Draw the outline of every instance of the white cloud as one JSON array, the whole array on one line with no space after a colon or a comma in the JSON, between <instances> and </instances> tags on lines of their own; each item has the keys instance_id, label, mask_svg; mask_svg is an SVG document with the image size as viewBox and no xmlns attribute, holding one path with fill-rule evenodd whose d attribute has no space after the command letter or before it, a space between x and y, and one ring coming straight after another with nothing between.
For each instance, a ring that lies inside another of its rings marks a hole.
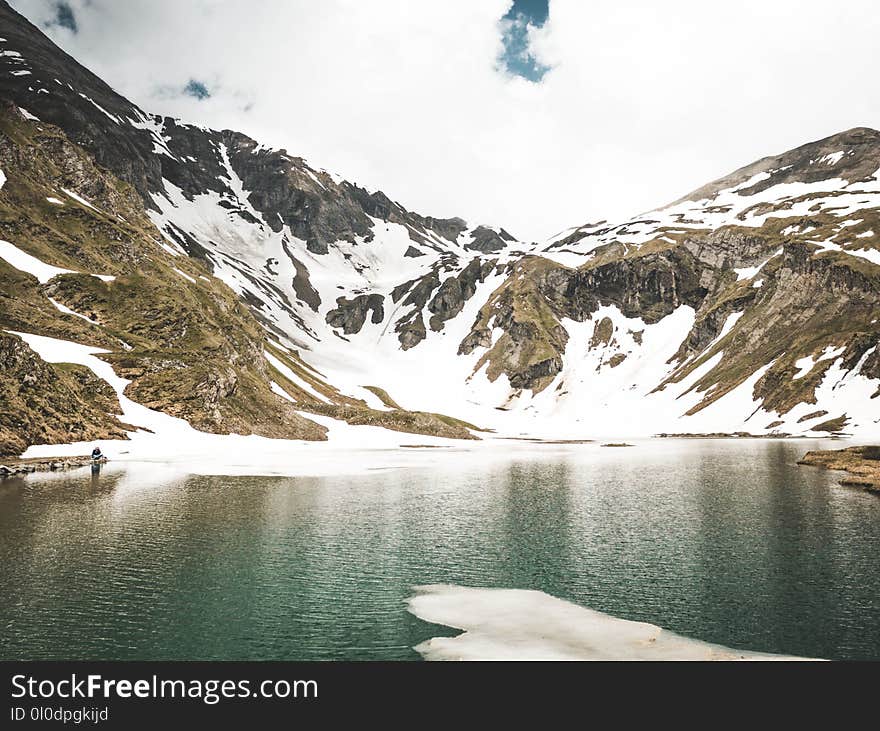
<instances>
[{"instance_id":1,"label":"white cloud","mask_svg":"<svg viewBox=\"0 0 880 731\"><path fill-rule=\"evenodd\" d=\"M47 31L66 50L144 108L218 127L235 128L386 193L416 211L503 225L520 237L541 238L583 221L633 214L659 205L750 161L856 125L880 126L880 96L873 93L869 75L878 68L880 14L869 0L845 3L750 0L726 4L679 0L664 3L551 0L549 22L530 33L533 48L552 69L538 85L498 72L499 20L510 7L510 0L321 0L264 0L250 3L215 0L72 0L80 33L55 26ZM13 5L37 23L54 15L49 0L14 0ZM168 88L183 88L191 78L205 82L212 92L208 100L169 96Z\"/></svg>"}]
</instances>

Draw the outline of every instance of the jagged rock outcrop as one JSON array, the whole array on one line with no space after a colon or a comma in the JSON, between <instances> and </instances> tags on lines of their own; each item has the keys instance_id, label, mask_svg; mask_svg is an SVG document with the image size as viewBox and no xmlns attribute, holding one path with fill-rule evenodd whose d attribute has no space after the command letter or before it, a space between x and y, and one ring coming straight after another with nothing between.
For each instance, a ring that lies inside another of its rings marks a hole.
<instances>
[{"instance_id":1,"label":"jagged rock outcrop","mask_svg":"<svg viewBox=\"0 0 880 731\"><path fill-rule=\"evenodd\" d=\"M615 305L626 317L638 317L650 324L658 321L683 304L699 309L708 291L700 283L700 265L687 250L671 249L572 269L537 257L526 257L518 263L505 283L484 306L470 333L460 344L459 353L468 354L476 347L489 347L491 328L501 328L505 333L481 362L490 364L487 374L491 381L502 372L508 376L512 387L540 391L561 371L568 335L560 323L562 317L582 322L603 305Z\"/></svg>"},{"instance_id":2,"label":"jagged rock outcrop","mask_svg":"<svg viewBox=\"0 0 880 731\"><path fill-rule=\"evenodd\" d=\"M503 229L496 232L494 229L484 226L479 226L471 233L471 241L465 245L465 249L477 251L485 254L498 252L506 248L508 244L515 241L515 238Z\"/></svg>"},{"instance_id":3,"label":"jagged rock outcrop","mask_svg":"<svg viewBox=\"0 0 880 731\"><path fill-rule=\"evenodd\" d=\"M496 260L483 260L474 258L470 261L459 274L447 277L437 289L436 293L427 306L428 311L432 313L429 323L432 330L437 331L441 330L444 322L453 318L459 314L468 300L476 293L477 284L483 282L495 266Z\"/></svg>"}]
</instances>

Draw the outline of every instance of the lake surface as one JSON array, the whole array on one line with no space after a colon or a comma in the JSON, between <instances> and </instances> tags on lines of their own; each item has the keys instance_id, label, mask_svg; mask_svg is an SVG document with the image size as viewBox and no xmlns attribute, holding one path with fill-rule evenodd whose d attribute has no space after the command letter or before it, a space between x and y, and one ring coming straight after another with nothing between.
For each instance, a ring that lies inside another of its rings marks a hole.
<instances>
[{"instance_id":1,"label":"lake surface","mask_svg":"<svg viewBox=\"0 0 880 731\"><path fill-rule=\"evenodd\" d=\"M538 590L626 619L647 621L687 636L736 648L827 658L880 658L880 498L836 483L841 475L794 464L815 442L654 440L619 449L594 446L533 450L514 444L505 456L486 459L446 452L424 467L323 478L187 476L160 464L107 465L98 476L85 471L7 480L0 484L0 659L419 659L412 647L433 636L458 634L455 630L427 624L407 612L405 603L416 585L439 583Z\"/></svg>"}]
</instances>

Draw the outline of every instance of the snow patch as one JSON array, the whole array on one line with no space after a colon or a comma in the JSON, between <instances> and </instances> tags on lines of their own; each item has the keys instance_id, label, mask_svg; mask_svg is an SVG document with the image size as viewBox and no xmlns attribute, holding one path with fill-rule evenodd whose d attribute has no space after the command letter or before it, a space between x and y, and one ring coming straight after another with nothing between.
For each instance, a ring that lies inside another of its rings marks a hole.
<instances>
[{"instance_id":1,"label":"snow patch","mask_svg":"<svg viewBox=\"0 0 880 731\"><path fill-rule=\"evenodd\" d=\"M0 257L16 269L23 271L37 278L40 283L46 283L54 277L63 274L74 274L81 273L47 264L39 259L23 251L9 242L0 240ZM112 275L102 275L86 273L107 282L113 281L116 277Z\"/></svg>"},{"instance_id":2,"label":"snow patch","mask_svg":"<svg viewBox=\"0 0 880 731\"><path fill-rule=\"evenodd\" d=\"M264 350L264 355L271 365L290 381L308 393L324 403L329 404L332 402L318 391L306 381L295 373L286 365L271 353Z\"/></svg>"},{"instance_id":3,"label":"snow patch","mask_svg":"<svg viewBox=\"0 0 880 731\"><path fill-rule=\"evenodd\" d=\"M63 192L78 202L99 213L104 213L101 211L88 201L84 198L75 192L65 188L61 188Z\"/></svg>"},{"instance_id":4,"label":"snow patch","mask_svg":"<svg viewBox=\"0 0 880 731\"><path fill-rule=\"evenodd\" d=\"M77 317L87 322L92 325L97 325L97 323L90 318L74 311L61 303L50 297L49 300L57 309L63 313Z\"/></svg>"},{"instance_id":5,"label":"snow patch","mask_svg":"<svg viewBox=\"0 0 880 731\"><path fill-rule=\"evenodd\" d=\"M174 160L178 159L171 151L168 145L169 137L164 136L164 124L160 118L143 114L140 110L135 110L139 117L136 120L129 117L125 118L131 126L148 132L152 138L154 154L164 155Z\"/></svg>"},{"instance_id":6,"label":"snow patch","mask_svg":"<svg viewBox=\"0 0 880 731\"><path fill-rule=\"evenodd\" d=\"M818 163L825 163L829 166L836 165L842 158L846 154L845 151L837 151L839 152L830 153L825 155L817 160Z\"/></svg>"},{"instance_id":7,"label":"snow patch","mask_svg":"<svg viewBox=\"0 0 880 731\"><path fill-rule=\"evenodd\" d=\"M795 363L795 367L799 369L797 373L793 376L793 380L797 380L804 377L813 369L815 362L812 356L807 356L797 360Z\"/></svg>"},{"instance_id":8,"label":"snow patch","mask_svg":"<svg viewBox=\"0 0 880 731\"><path fill-rule=\"evenodd\" d=\"M121 124L122 120L117 116L112 114L105 109L91 98L85 94L79 92L79 96L84 99L90 103L102 113L112 121L117 124Z\"/></svg>"},{"instance_id":9,"label":"snow patch","mask_svg":"<svg viewBox=\"0 0 880 731\"><path fill-rule=\"evenodd\" d=\"M177 268L172 268L176 273L191 283L195 284L198 282L194 278Z\"/></svg>"},{"instance_id":10,"label":"snow patch","mask_svg":"<svg viewBox=\"0 0 880 731\"><path fill-rule=\"evenodd\" d=\"M291 403L296 403L296 400L291 396L278 384L274 381L270 381L270 389L275 393Z\"/></svg>"},{"instance_id":11,"label":"snow patch","mask_svg":"<svg viewBox=\"0 0 880 731\"><path fill-rule=\"evenodd\" d=\"M735 268L734 271L737 275L737 281L740 281L752 279L769 261L783 253L783 249L780 249L758 265L751 267Z\"/></svg>"},{"instance_id":12,"label":"snow patch","mask_svg":"<svg viewBox=\"0 0 880 731\"><path fill-rule=\"evenodd\" d=\"M123 421L136 427L143 427L155 432L165 432L190 433L196 431L187 422L147 408L130 400L125 396L124 391L130 381L117 376L110 365L96 356L110 351L68 341L27 333L8 331L20 337L45 361L51 363L71 363L85 366L112 387L120 403Z\"/></svg>"},{"instance_id":13,"label":"snow patch","mask_svg":"<svg viewBox=\"0 0 880 731\"><path fill-rule=\"evenodd\" d=\"M0 240L0 257L15 268L36 277L41 284L46 282L61 274L72 274L77 272L47 264L35 257L23 251L9 242Z\"/></svg>"},{"instance_id":14,"label":"snow patch","mask_svg":"<svg viewBox=\"0 0 880 731\"><path fill-rule=\"evenodd\" d=\"M844 249L845 253L862 258L876 265L880 266L880 250L872 248L865 248L861 249Z\"/></svg>"},{"instance_id":15,"label":"snow patch","mask_svg":"<svg viewBox=\"0 0 880 731\"><path fill-rule=\"evenodd\" d=\"M709 346L703 350L707 352L716 343L723 339L733 328L743 315L744 311L732 313L727 317L719 333Z\"/></svg>"}]
</instances>

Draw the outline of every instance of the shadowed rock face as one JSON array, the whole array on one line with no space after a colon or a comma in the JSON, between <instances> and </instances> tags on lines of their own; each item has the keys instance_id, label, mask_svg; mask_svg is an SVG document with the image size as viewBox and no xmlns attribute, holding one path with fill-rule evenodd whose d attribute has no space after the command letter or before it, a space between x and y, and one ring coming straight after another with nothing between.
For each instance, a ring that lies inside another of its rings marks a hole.
<instances>
[{"instance_id":1,"label":"shadowed rock face","mask_svg":"<svg viewBox=\"0 0 880 731\"><path fill-rule=\"evenodd\" d=\"M131 184L145 199L149 191L160 191L162 174L160 157L152 154L153 141L148 131L136 129L127 122L117 123L87 99L93 100L117 120L148 118L136 106L115 92L104 82L62 51L38 29L2 1L0 5L0 26L8 47L27 49L27 66L21 67L8 57L0 58L0 96L28 109L42 120L62 128L71 140L89 150L97 162ZM26 68L31 71L26 83L21 83L22 77L11 76L10 72L18 68ZM28 91L28 86L46 89L49 93L34 94Z\"/></svg>"},{"instance_id":2,"label":"shadowed rock face","mask_svg":"<svg viewBox=\"0 0 880 731\"><path fill-rule=\"evenodd\" d=\"M378 294L369 295L360 295L352 299L341 297L337 299L337 308L329 312L326 317L327 322L333 327L342 329L345 334L354 334L360 332L366 320L368 313L371 313L371 323L380 324L384 318L384 311L383 307L384 297Z\"/></svg>"},{"instance_id":3,"label":"shadowed rock face","mask_svg":"<svg viewBox=\"0 0 880 731\"><path fill-rule=\"evenodd\" d=\"M468 300L475 294L477 282L483 282L495 267L495 260L472 259L458 275L449 277L445 279L428 305L428 309L432 314L430 321L431 330L437 331L441 330L445 322L459 314Z\"/></svg>"},{"instance_id":4,"label":"shadowed rock face","mask_svg":"<svg viewBox=\"0 0 880 731\"><path fill-rule=\"evenodd\" d=\"M433 292L440 287L440 266L436 266L427 274L419 279L403 283L394 289L391 294L393 302L398 303L402 298L401 309L410 308L408 314L404 314L395 324L395 330L398 334L399 341L403 350L407 350L417 345L426 338L427 332L424 320L423 311Z\"/></svg>"},{"instance_id":5,"label":"shadowed rock face","mask_svg":"<svg viewBox=\"0 0 880 731\"><path fill-rule=\"evenodd\" d=\"M496 259L486 260L474 257L459 272L448 276L441 281L441 274L448 264L442 262L436 265L422 277L402 283L392 290L391 299L394 304L400 303L400 309L405 311L394 323L402 349L407 350L421 343L427 337L426 318L432 331L437 332L443 329L445 322L457 316L470 298L474 296L477 288L496 267ZM377 294L361 295L351 299L342 297L337 299L337 308L327 314L326 321L333 327L343 329L344 334L353 334L359 332L366 321L366 313L371 310L373 314L371 321L375 325L384 321L383 297Z\"/></svg>"},{"instance_id":6,"label":"shadowed rock face","mask_svg":"<svg viewBox=\"0 0 880 731\"><path fill-rule=\"evenodd\" d=\"M286 244L284 244L284 250L293 263L296 273L293 279L293 288L300 300L304 302L315 312L317 312L321 303L320 295L311 283L308 270L305 265L292 254Z\"/></svg>"},{"instance_id":7,"label":"shadowed rock face","mask_svg":"<svg viewBox=\"0 0 880 731\"><path fill-rule=\"evenodd\" d=\"M701 264L686 250L676 249L627 259L619 259L590 268L573 269L536 257L528 257L520 261L506 281L485 305L471 331L461 343L459 352L466 355L478 347L490 347L492 328L501 328L506 333L484 357L489 363L489 378L506 373L513 388L541 390L563 369L563 354L569 337L560 322L564 317L582 323L603 305L615 305L627 317L640 318L649 324L657 322L683 304L699 309L708 292L700 283Z\"/></svg>"}]
</instances>

